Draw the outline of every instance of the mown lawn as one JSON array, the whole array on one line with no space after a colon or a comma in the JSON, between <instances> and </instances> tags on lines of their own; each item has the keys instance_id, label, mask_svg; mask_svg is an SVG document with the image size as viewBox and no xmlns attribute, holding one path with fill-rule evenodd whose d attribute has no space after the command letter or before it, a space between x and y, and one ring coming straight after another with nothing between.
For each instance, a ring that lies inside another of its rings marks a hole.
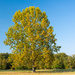
<instances>
[{"instance_id":1,"label":"mown lawn","mask_svg":"<svg viewBox=\"0 0 75 75\"><path fill-rule=\"evenodd\" d=\"M47 69L45 70L36 70L35 74L34 72L33 74L31 70L0 70L0 75L75 75L75 69L49 69L51 70Z\"/></svg>"}]
</instances>

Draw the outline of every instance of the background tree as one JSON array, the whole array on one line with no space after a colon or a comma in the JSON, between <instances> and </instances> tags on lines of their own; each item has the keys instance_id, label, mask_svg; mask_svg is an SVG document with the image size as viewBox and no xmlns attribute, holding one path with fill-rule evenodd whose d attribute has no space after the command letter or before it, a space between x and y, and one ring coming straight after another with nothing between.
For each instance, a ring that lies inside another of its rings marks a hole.
<instances>
[{"instance_id":1,"label":"background tree","mask_svg":"<svg viewBox=\"0 0 75 75\"><path fill-rule=\"evenodd\" d=\"M68 62L67 64L68 55L67 55L64 53L58 53L54 55L55 59L53 63L52 68L60 69L64 69L67 68Z\"/></svg>"},{"instance_id":2,"label":"background tree","mask_svg":"<svg viewBox=\"0 0 75 75\"><path fill-rule=\"evenodd\" d=\"M8 58L10 54L6 53L0 53L0 69L10 69L11 65L11 63L8 63Z\"/></svg>"},{"instance_id":3,"label":"background tree","mask_svg":"<svg viewBox=\"0 0 75 75\"><path fill-rule=\"evenodd\" d=\"M74 55L73 53L72 58L73 63L72 68L75 69L75 53Z\"/></svg>"},{"instance_id":4,"label":"background tree","mask_svg":"<svg viewBox=\"0 0 75 75\"><path fill-rule=\"evenodd\" d=\"M11 49L12 48L13 48L12 52L13 50L13 53L17 56L13 59L16 60L16 61L13 62L13 66L15 67L20 65L20 62L24 61L29 64L29 63L34 66L31 66L33 67L33 71L34 73L35 69L34 67L36 67L38 65L39 61L42 61L42 59L45 65L45 68L50 68L48 67L52 64L54 56L53 57L54 52L57 52L59 50L60 46L56 46L56 42L54 42L58 39L56 39L54 34L53 33L53 27L49 25L50 23L45 12L40 12L42 11L38 8L40 7L36 7L36 9L33 5L32 7L27 8L21 12L20 10L15 13L12 20L13 20L14 24L15 25L11 25L13 26L9 27L8 32L6 32L6 36L7 36L6 40L4 42L5 45L9 45ZM14 65L14 64L19 64L15 66ZM15 62L17 61L18 59L18 62Z\"/></svg>"}]
</instances>

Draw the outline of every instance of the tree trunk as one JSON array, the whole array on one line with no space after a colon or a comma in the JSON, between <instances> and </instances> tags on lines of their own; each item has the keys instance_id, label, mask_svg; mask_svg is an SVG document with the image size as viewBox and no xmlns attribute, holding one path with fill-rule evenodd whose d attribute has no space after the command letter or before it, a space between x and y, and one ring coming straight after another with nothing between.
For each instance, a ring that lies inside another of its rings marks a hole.
<instances>
[{"instance_id":1,"label":"tree trunk","mask_svg":"<svg viewBox=\"0 0 75 75\"><path fill-rule=\"evenodd\" d=\"M32 70L33 70L34 73L35 71L35 67L34 66Z\"/></svg>"},{"instance_id":2,"label":"tree trunk","mask_svg":"<svg viewBox=\"0 0 75 75\"><path fill-rule=\"evenodd\" d=\"M33 66L32 71L35 72L36 66L35 68L34 59L33 62Z\"/></svg>"}]
</instances>

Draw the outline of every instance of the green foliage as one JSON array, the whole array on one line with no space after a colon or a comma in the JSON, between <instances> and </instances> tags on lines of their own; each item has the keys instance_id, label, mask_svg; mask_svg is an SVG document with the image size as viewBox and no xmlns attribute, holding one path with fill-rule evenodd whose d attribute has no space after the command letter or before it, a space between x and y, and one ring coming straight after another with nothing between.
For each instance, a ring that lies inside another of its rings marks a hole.
<instances>
[{"instance_id":1,"label":"green foliage","mask_svg":"<svg viewBox=\"0 0 75 75\"><path fill-rule=\"evenodd\" d=\"M71 56L69 56L64 53L59 53L54 55L55 59L53 63L52 68L62 69L75 68L75 55Z\"/></svg>"},{"instance_id":2,"label":"green foliage","mask_svg":"<svg viewBox=\"0 0 75 75\"><path fill-rule=\"evenodd\" d=\"M75 69L75 53L72 57L72 59L73 63L72 68Z\"/></svg>"},{"instance_id":3,"label":"green foliage","mask_svg":"<svg viewBox=\"0 0 75 75\"><path fill-rule=\"evenodd\" d=\"M55 57L55 61L53 62L53 66L51 67L55 68L60 69L65 69L65 61L68 57L69 56L64 53L59 53L54 55Z\"/></svg>"},{"instance_id":4,"label":"green foliage","mask_svg":"<svg viewBox=\"0 0 75 75\"><path fill-rule=\"evenodd\" d=\"M0 53L0 69L10 69L11 66L9 62L8 64L8 58L10 54L6 53Z\"/></svg>"}]
</instances>

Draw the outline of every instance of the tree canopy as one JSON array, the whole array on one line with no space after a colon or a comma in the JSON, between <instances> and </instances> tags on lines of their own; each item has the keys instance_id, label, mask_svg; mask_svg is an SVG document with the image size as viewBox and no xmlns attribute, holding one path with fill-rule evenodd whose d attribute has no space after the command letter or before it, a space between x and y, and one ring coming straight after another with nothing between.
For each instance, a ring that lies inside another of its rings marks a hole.
<instances>
[{"instance_id":1,"label":"tree canopy","mask_svg":"<svg viewBox=\"0 0 75 75\"><path fill-rule=\"evenodd\" d=\"M9 26L8 32L5 33L7 37L4 42L5 45L9 45L11 49L12 48L13 49L12 52L16 55L13 57L14 59L13 65L14 69L17 63L18 67L20 63L20 66L25 64L23 63L29 63L34 66L30 66L33 67L37 67L38 63L43 61L44 64L46 68L50 67L48 66L52 64L54 56L53 57L54 52L58 52L60 48L61 47L56 45L56 41L57 39L55 38L55 34L53 34L53 27L49 25L50 23L50 22L47 17L46 13L41 11L38 6L37 8L36 6L36 8L33 6L30 7L28 9L28 6L25 10L23 9L22 13L20 10L15 12L15 13L12 20L13 20L14 24L14 26L13 24L10 28Z\"/></svg>"}]
</instances>

